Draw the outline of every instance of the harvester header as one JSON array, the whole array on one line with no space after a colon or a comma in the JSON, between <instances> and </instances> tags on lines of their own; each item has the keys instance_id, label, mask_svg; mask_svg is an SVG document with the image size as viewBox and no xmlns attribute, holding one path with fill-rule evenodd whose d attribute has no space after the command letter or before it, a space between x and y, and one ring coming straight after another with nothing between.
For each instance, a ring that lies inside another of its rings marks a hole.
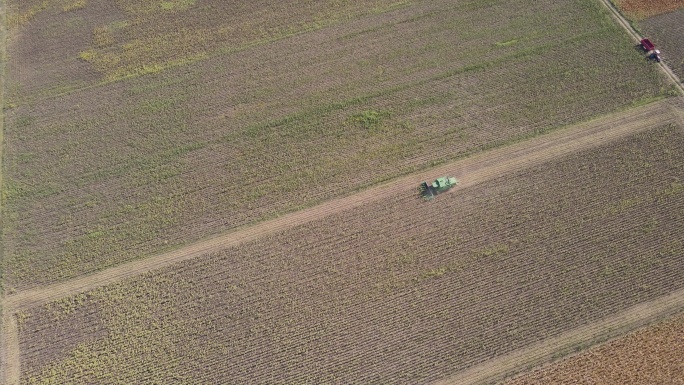
<instances>
[{"instance_id":1,"label":"harvester header","mask_svg":"<svg viewBox=\"0 0 684 385\"><path fill-rule=\"evenodd\" d=\"M421 183L419 187L419 191L421 196L426 200L431 200L438 194L448 190L452 187L458 185L458 180L453 177L448 177L444 176L437 179L430 184L426 182Z\"/></svg>"}]
</instances>

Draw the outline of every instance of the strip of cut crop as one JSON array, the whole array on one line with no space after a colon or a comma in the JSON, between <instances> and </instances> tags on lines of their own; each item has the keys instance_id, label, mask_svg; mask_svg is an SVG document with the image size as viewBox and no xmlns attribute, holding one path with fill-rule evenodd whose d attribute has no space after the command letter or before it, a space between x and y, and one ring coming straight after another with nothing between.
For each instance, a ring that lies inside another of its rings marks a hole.
<instances>
[{"instance_id":1,"label":"strip of cut crop","mask_svg":"<svg viewBox=\"0 0 684 385\"><path fill-rule=\"evenodd\" d=\"M2 317L0 325L0 379L3 384L12 385L18 384L20 380L20 361L19 338L16 318L11 310L3 306L2 313Z\"/></svg>"},{"instance_id":2,"label":"strip of cut crop","mask_svg":"<svg viewBox=\"0 0 684 385\"><path fill-rule=\"evenodd\" d=\"M12 385L19 381L19 367L15 362L19 360L18 341L18 332L12 316L12 311L3 305L6 294L6 288L4 280L6 273L5 271L4 248L0 241L0 383ZM5 146L4 139L5 125L4 108L5 104L6 68L6 41L7 37L6 8L6 3L0 0L0 107L0 131L0 186L5 186L3 181L5 168L3 162L5 158L4 150ZM0 216L4 216L4 198L0 198ZM5 219L0 217L0 224ZM2 232L0 228L0 236Z\"/></svg>"},{"instance_id":3,"label":"strip of cut crop","mask_svg":"<svg viewBox=\"0 0 684 385\"><path fill-rule=\"evenodd\" d=\"M585 348L591 345L622 334L680 312L684 309L684 290L679 290L657 299L639 304L624 311L588 325L564 333L557 337L551 338L483 363L459 373L448 379L439 381L435 385L490 384L516 373ZM534 369L528 374L522 374L514 379L502 383L507 384L532 384L536 383L553 384L569 384L600 383L623 384L661 383L658 379L675 381L681 377L676 364L682 361L677 359L681 346L676 343L667 346L663 345L656 355L648 354L649 359L657 359L657 363L650 362L630 363L630 368L622 367L623 362L611 362L605 353L628 340L633 340L634 334L645 334L639 330L630 336L620 337L615 341L559 362ZM613 357L634 358L635 354L645 358L647 354L637 346L632 346L629 353L623 351L614 352ZM566 371L570 366L586 358L592 359L591 363ZM603 365L613 368L609 371L601 370ZM652 345L665 342L661 340ZM655 326L647 329L659 328Z\"/></svg>"}]
</instances>

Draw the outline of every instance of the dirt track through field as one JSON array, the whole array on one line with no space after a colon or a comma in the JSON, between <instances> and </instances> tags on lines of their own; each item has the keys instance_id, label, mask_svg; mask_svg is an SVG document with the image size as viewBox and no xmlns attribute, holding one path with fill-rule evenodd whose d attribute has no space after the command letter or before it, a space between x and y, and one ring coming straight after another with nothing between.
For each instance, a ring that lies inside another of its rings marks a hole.
<instances>
[{"instance_id":1,"label":"dirt track through field","mask_svg":"<svg viewBox=\"0 0 684 385\"><path fill-rule=\"evenodd\" d=\"M672 102L665 100L609 116L486 152L398 179L345 197L334 199L310 208L288 214L219 236L201 241L176 250L125 264L90 275L64 282L7 296L5 305L15 311L26 309L138 275L144 272L157 269L246 242L352 208L380 200L395 194L417 194L416 188L421 181L430 180L442 175L454 175L461 181L459 187L448 192L457 195L459 190L482 183L503 174L516 171L582 150L612 141L635 133L678 121Z\"/></svg>"},{"instance_id":2,"label":"dirt track through field","mask_svg":"<svg viewBox=\"0 0 684 385\"><path fill-rule=\"evenodd\" d=\"M643 37L639 35L639 34L631 25L622 15L614 5L608 0L601 0L604 5L610 10L614 18L632 37L635 41L635 43L639 43ZM672 69L663 62L659 63L659 65L662 70L670 79L678 89L681 94L684 95L684 86L682 85L682 81L672 70Z\"/></svg>"},{"instance_id":3,"label":"dirt track through field","mask_svg":"<svg viewBox=\"0 0 684 385\"><path fill-rule=\"evenodd\" d=\"M504 174L517 171L583 150L611 142L638 132L644 131L671 123L681 124L681 105L679 100L669 99L638 107L573 126L534 138L480 153L470 157L397 179L372 188L250 226L219 236L198 242L179 249L125 264L90 275L65 282L5 296L4 304L2 348L0 354L5 384L17 384L20 377L20 359L16 321L13 316L16 312L109 284L182 261L194 258L315 220L397 194L417 195L416 187L421 181L430 180L442 175L454 175L460 180L460 185L438 199L458 199L453 196L463 189L480 184ZM478 377L483 374L469 374L475 380L481 378L493 378L542 359L567 346L596 338L595 333L605 335L606 331L599 325L576 331L543 343L548 354L534 355L525 349L491 362L486 368L488 377ZM655 308L647 314L642 310L631 310L631 315L622 321L621 327L627 327L657 316ZM682 306L684 294L677 292L671 300L662 300L667 309ZM605 324L611 326L623 318ZM477 371L484 373L485 369Z\"/></svg>"},{"instance_id":4,"label":"dirt track through field","mask_svg":"<svg viewBox=\"0 0 684 385\"><path fill-rule=\"evenodd\" d=\"M644 302L597 322L568 331L556 337L547 339L497 358L485 362L456 374L450 378L437 382L436 385L490 384L527 369L550 361L562 354L569 354L577 349L624 334L637 328L667 317L680 311L684 306L684 290L680 290L651 301Z\"/></svg>"}]
</instances>

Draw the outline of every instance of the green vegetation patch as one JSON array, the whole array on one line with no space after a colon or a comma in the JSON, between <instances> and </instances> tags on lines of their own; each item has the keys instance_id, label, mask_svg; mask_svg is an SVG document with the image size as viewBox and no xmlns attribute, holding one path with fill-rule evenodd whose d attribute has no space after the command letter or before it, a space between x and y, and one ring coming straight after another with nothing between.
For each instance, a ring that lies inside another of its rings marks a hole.
<instances>
[{"instance_id":1,"label":"green vegetation patch","mask_svg":"<svg viewBox=\"0 0 684 385\"><path fill-rule=\"evenodd\" d=\"M186 10L192 6L196 4L196 0L161 0L161 9L168 11L177 10Z\"/></svg>"}]
</instances>

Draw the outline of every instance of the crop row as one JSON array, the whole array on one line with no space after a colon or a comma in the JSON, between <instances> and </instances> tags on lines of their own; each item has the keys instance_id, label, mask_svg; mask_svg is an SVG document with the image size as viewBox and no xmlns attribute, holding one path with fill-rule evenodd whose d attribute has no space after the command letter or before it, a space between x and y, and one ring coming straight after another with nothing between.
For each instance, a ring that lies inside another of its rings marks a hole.
<instances>
[{"instance_id":1,"label":"crop row","mask_svg":"<svg viewBox=\"0 0 684 385\"><path fill-rule=\"evenodd\" d=\"M48 381L79 383L142 382L151 378L170 383L274 382L425 383L447 376L472 365L684 287L684 240L679 230L684 222L684 187L681 182L684 159L675 152L684 139L679 128L668 125L595 150L583 152L479 185L442 195L426 204L411 194L399 194L385 201L344 212L227 250L32 309L22 316L20 340L24 383Z\"/></svg>"},{"instance_id":2,"label":"crop row","mask_svg":"<svg viewBox=\"0 0 684 385\"><path fill-rule=\"evenodd\" d=\"M450 7L447 3L429 3L441 12L409 13L376 16L382 28L357 34L363 23L304 34L263 47L213 59L197 65L17 107L8 112L5 252L8 262L8 286L19 290L101 269L328 199L388 178L580 120L659 95L661 82L656 72L636 56L604 12L586 14L589 10L558 2L534 2L536 9L558 15L556 19L534 22L529 2L520 0L502 7L490 5L487 12ZM593 55L594 66L587 67L583 51L587 44L606 48ZM483 47L475 57L457 49L459 41ZM476 29L462 29L461 22Z\"/></svg>"},{"instance_id":3,"label":"crop row","mask_svg":"<svg viewBox=\"0 0 684 385\"><path fill-rule=\"evenodd\" d=\"M98 83L102 77L90 65L79 58L80 52L87 50L93 43L93 33L99 26L114 24L125 20L125 15L113 2L78 0L43 0L15 1L11 0L6 3L9 28L7 42L7 74L4 98L7 106L12 106L27 98L39 98L69 92Z\"/></svg>"}]
</instances>

